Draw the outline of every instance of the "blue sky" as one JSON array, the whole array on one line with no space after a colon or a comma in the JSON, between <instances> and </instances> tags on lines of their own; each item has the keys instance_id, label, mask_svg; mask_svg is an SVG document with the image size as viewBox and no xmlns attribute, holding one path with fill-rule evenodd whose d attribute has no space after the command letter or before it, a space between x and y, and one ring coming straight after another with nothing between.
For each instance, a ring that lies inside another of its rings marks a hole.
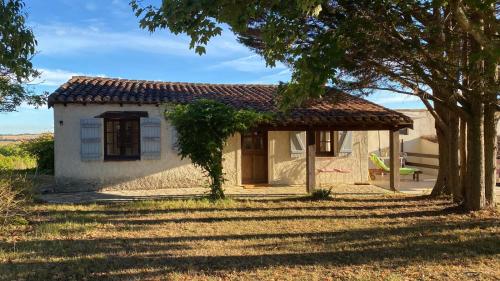
<instances>
[{"instance_id":1,"label":"blue sky","mask_svg":"<svg viewBox=\"0 0 500 281\"><path fill-rule=\"evenodd\" d=\"M155 80L218 83L262 83L266 84L289 80L290 72L285 66L279 65L274 68L267 68L262 59L238 43L230 31L225 31L223 35L211 41L207 49L207 55L200 56L188 47L189 39L181 34L177 36L166 31L162 31L152 34L138 28L138 22L128 5L129 0L54 0L48 1L26 0L26 11L29 15L28 22L34 31L38 42L38 52L33 60L34 66L42 72L42 77L33 82L33 89L38 92L53 91L73 75L84 75ZM52 131L53 127L52 110L45 107L38 109L22 106L17 112L7 113L0 113L0 134L34 133ZM390 108L422 108L421 102L412 97L404 97L396 94L380 93L368 98L373 101Z\"/></svg>"}]
</instances>

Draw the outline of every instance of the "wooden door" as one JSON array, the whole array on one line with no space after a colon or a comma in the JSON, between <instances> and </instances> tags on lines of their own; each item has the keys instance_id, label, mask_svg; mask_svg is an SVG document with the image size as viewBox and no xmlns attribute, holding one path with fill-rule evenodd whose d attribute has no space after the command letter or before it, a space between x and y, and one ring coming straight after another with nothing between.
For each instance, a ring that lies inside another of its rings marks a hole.
<instances>
[{"instance_id":1,"label":"wooden door","mask_svg":"<svg viewBox=\"0 0 500 281\"><path fill-rule=\"evenodd\" d=\"M241 141L242 153L242 183L245 184L267 183L268 179L268 154L267 131L253 131L242 135Z\"/></svg>"}]
</instances>

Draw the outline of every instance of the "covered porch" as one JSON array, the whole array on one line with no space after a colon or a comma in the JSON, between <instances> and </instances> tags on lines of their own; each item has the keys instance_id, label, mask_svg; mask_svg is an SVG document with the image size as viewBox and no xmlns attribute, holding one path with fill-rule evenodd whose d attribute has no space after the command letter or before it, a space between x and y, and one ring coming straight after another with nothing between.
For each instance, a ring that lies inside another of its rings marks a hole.
<instances>
[{"instance_id":1,"label":"covered porch","mask_svg":"<svg viewBox=\"0 0 500 281\"><path fill-rule=\"evenodd\" d=\"M316 189L348 185L367 186L371 185L368 168L369 157L366 145L367 145L367 130L381 130L380 126L369 128L360 122L359 126L326 126L305 128L301 126L273 127L265 127L241 137L241 182L243 187L247 189L264 188L270 186L299 186L307 193L313 193ZM387 178L389 184L380 186L392 191L400 191L400 176L399 169L401 165L400 158L399 127L392 127L389 131L390 141L390 172ZM289 146L291 158L283 159ZM325 145L332 150L332 154L325 154ZM282 138L276 136L290 135L289 142ZM346 149L343 144L348 141L352 143ZM300 179L292 183L290 179ZM251 146L257 143L257 147ZM289 181L281 181L286 178Z\"/></svg>"}]
</instances>

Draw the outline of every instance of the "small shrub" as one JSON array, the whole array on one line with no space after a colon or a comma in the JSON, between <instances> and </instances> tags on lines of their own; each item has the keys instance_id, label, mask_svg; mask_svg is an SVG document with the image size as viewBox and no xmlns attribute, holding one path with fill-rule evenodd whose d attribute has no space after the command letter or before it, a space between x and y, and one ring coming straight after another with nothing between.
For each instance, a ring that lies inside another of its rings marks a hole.
<instances>
[{"instance_id":1,"label":"small shrub","mask_svg":"<svg viewBox=\"0 0 500 281\"><path fill-rule=\"evenodd\" d=\"M36 163L35 159L31 156L18 144L10 144L6 145L0 145L0 170L25 170L30 169L35 167Z\"/></svg>"},{"instance_id":2,"label":"small shrub","mask_svg":"<svg viewBox=\"0 0 500 281\"><path fill-rule=\"evenodd\" d=\"M319 189L314 191L311 195L311 199L316 200L327 200L331 199L332 192L332 188L328 189Z\"/></svg>"},{"instance_id":3,"label":"small shrub","mask_svg":"<svg viewBox=\"0 0 500 281\"><path fill-rule=\"evenodd\" d=\"M18 144L8 144L4 145L0 145L0 155L8 157L9 156L28 156L28 153Z\"/></svg>"},{"instance_id":4,"label":"small shrub","mask_svg":"<svg viewBox=\"0 0 500 281\"><path fill-rule=\"evenodd\" d=\"M30 169L35 167L36 163L35 159L33 157L29 156L8 156L0 155L0 170L25 170Z\"/></svg>"},{"instance_id":5,"label":"small shrub","mask_svg":"<svg viewBox=\"0 0 500 281\"><path fill-rule=\"evenodd\" d=\"M25 207L27 202L31 200L33 192L33 183L24 175L20 175L16 173L12 173L0 172L0 226L4 226L8 224L19 223L25 224L26 222L25 216L28 214Z\"/></svg>"},{"instance_id":6,"label":"small shrub","mask_svg":"<svg viewBox=\"0 0 500 281\"><path fill-rule=\"evenodd\" d=\"M49 134L44 134L37 138L23 142L21 146L24 150L36 159L37 167L40 172L51 174L54 172L54 140L53 135Z\"/></svg>"}]
</instances>

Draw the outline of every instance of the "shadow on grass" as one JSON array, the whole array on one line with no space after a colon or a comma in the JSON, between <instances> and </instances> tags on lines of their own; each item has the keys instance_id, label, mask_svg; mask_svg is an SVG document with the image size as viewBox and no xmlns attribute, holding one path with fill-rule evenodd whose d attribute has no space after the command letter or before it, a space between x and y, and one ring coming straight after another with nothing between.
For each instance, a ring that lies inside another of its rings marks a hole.
<instances>
[{"instance_id":1,"label":"shadow on grass","mask_svg":"<svg viewBox=\"0 0 500 281\"><path fill-rule=\"evenodd\" d=\"M116 216L131 215L160 214L188 213L201 212L207 213L220 211L235 212L250 212L285 211L364 211L377 210L398 209L412 207L439 206L450 206L450 202L433 202L430 204L419 204L418 206L405 204L378 205L372 206L305 206L283 207L258 207L236 208L232 207L220 208L213 207L199 208L170 208L155 210L142 209L134 210L113 210L113 205L107 205L112 207L104 210L58 210L39 212L40 215L59 214L64 214L71 215L75 214L84 215L112 215ZM114 207L124 206L115 204Z\"/></svg>"},{"instance_id":2,"label":"shadow on grass","mask_svg":"<svg viewBox=\"0 0 500 281\"><path fill-rule=\"evenodd\" d=\"M250 222L259 221L264 222L275 221L322 220L379 219L395 219L416 218L435 217L453 214L460 214L465 212L458 206L453 206L442 209L418 210L419 206L413 206L410 210L407 205L405 209L393 208L390 206L375 208L347 208L325 207L285 208L281 209L277 208L221 209L199 209L208 212L212 212L216 215L209 214L202 217L194 217L142 219L131 218L129 219L123 219L128 216L143 215L153 215L183 212L193 212L193 209L179 209L142 212L128 211L92 211L60 212L58 216L55 216L49 221L54 223L61 222L74 222L78 223L91 222L103 223L117 225L124 225L125 227L145 225L155 225L169 223L207 223L230 222ZM267 215L262 211L315 211L319 210L328 211L343 210L354 211L354 214L313 214L275 215ZM229 213L235 211L241 212L246 215L238 216L221 216L217 213L222 210ZM391 210L384 212L360 212L363 211L379 211L384 209ZM252 212L261 212L261 215L257 216L253 215Z\"/></svg>"},{"instance_id":3,"label":"shadow on grass","mask_svg":"<svg viewBox=\"0 0 500 281\"><path fill-rule=\"evenodd\" d=\"M156 277L169 273L194 273L213 274L218 271L232 272L268 268L278 266L332 265L336 266L365 265L377 263L382 266L404 266L416 262L441 260L444 256L448 259L461 259L482 256L492 256L500 254L500 239L496 233L477 235L466 241L454 232L478 229L488 229L498 226L498 220L479 220L471 222L464 221L443 224L419 223L407 227L391 228L384 227L323 232L277 233L207 236L185 236L154 238L141 238L58 240L25 241L15 243L1 243L1 249L5 251L15 248L18 254L28 257L34 256L43 257L44 260L24 261L14 261L0 264L0 270L6 278L33 280L99 278L126 279ZM193 249L205 241L218 241L223 244L218 254L212 255L178 255L176 251ZM239 241L252 242L244 246L261 251L261 254L247 254L242 248L241 255L226 255L224 249L236 249L241 247ZM276 239L288 248L287 253L266 251L269 242L276 247ZM293 245L297 239L306 245L315 245L314 251L294 250ZM111 271L118 275L107 275Z\"/></svg>"},{"instance_id":4,"label":"shadow on grass","mask_svg":"<svg viewBox=\"0 0 500 281\"><path fill-rule=\"evenodd\" d=\"M324 267L359 265L386 267L406 266L423 262L460 261L482 257L493 257L500 254L499 219L495 217L477 218L466 216L455 216L450 220L445 219L445 215L460 214L462 209L444 200L429 200L425 197L385 198L337 198L331 201L315 204L303 203L278 205L279 201L247 207L235 206L216 208L209 205L205 208L197 206L159 209L163 205L151 206L151 210L132 210L121 210L128 206L120 203L101 206L102 210L56 210L38 214L44 221L35 226L55 224L59 227L72 226L84 226L88 223L94 223L99 226L111 226L114 238L90 238L82 233L72 233L68 236L56 234L53 239L43 239L35 237L14 243L0 242L0 253L13 253L14 260L0 259L0 280L53 280L108 279L119 280L142 279L164 279L166 274L209 275L217 277L220 272L231 274L282 266L286 267L315 265ZM286 222L286 228L274 229L259 233L244 232L249 223ZM213 230L223 226L231 232L244 224L243 233L226 235L221 229L216 235L205 235L204 228ZM347 226L338 230L327 227L313 232L307 225L319 226L337 223ZM153 233L162 235L161 230L168 229L170 234L165 233L162 237L148 237L149 232L142 234L141 230L150 230L160 225ZM201 223L196 233L185 231L182 225ZM363 228L363 221L376 226L372 228ZM389 219L374 223L371 219ZM353 204L341 205L340 200ZM201 212L194 215L190 212Z\"/></svg>"}]
</instances>

